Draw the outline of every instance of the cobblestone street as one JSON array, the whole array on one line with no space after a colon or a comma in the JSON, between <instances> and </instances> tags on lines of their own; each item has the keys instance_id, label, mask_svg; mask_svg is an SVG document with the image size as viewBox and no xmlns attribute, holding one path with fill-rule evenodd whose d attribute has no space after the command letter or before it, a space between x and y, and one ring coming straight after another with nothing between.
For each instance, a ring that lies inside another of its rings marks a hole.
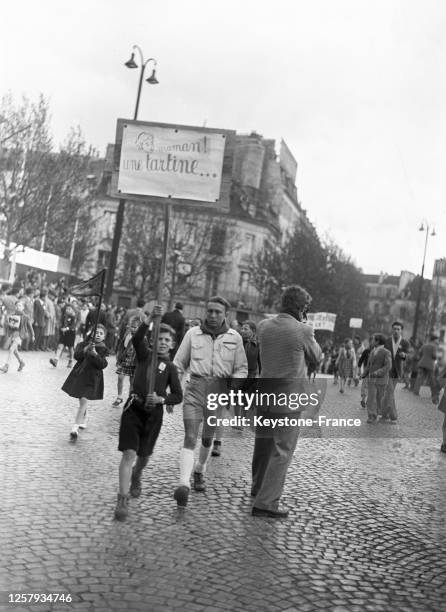
<instances>
[{"instance_id":1,"label":"cobblestone street","mask_svg":"<svg viewBox=\"0 0 446 612\"><path fill-rule=\"evenodd\" d=\"M77 403L59 390L68 372L64 362L55 370L47 363L51 353L25 353L26 368L20 374L15 367L0 377L2 493L1 506L2 610L171 611L299 611L446 611L446 501L446 455L439 453L442 417L423 387L420 399L398 387L396 394L399 413L398 425L366 425L366 411L359 406L359 389L351 388L342 396L331 380L317 379L315 386L327 384L327 391L321 414L362 418L361 427L333 432L328 428L310 428L302 433L287 480L283 502L292 511L287 521L251 517L250 473L253 433L230 430L223 441L221 457L210 459L206 493L192 493L186 512L178 511L172 496L178 477L178 455L184 435L180 408L167 415L155 452L144 475L142 496L130 501L130 516L124 524L113 520L120 456L116 444L121 410L111 406L116 389L114 357L105 372L105 400L91 404L89 424L74 445L67 440ZM71 593L72 603L9 604L8 593Z\"/></svg>"}]
</instances>

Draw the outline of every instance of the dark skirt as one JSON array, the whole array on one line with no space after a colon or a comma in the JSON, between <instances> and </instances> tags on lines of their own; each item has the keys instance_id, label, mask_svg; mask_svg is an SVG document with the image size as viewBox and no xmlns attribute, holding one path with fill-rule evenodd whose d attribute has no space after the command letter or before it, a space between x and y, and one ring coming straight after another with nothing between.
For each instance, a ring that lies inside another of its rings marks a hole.
<instances>
[{"instance_id":1,"label":"dark skirt","mask_svg":"<svg viewBox=\"0 0 446 612\"><path fill-rule=\"evenodd\" d=\"M61 389L70 396L76 398L85 398L91 400L98 400L103 399L104 388L103 375L103 371L93 367L83 361L76 363L74 367L71 371Z\"/></svg>"}]
</instances>

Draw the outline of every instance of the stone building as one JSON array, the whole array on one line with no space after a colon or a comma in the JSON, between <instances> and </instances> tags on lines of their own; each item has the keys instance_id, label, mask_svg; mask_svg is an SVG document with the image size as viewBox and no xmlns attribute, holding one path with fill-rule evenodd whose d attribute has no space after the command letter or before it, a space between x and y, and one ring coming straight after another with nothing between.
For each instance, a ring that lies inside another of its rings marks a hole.
<instances>
[{"instance_id":1,"label":"stone building","mask_svg":"<svg viewBox=\"0 0 446 612\"><path fill-rule=\"evenodd\" d=\"M428 328L430 333L438 333L440 337L440 342L445 343L446 327L446 258L435 260L434 265L429 306L429 315Z\"/></svg>"},{"instance_id":2,"label":"stone building","mask_svg":"<svg viewBox=\"0 0 446 612\"><path fill-rule=\"evenodd\" d=\"M199 227L212 223L212 235L209 242L210 262L184 293L176 293L175 299L181 299L185 304L186 316L199 316L202 312L206 297L219 292L228 299L233 307L232 316L241 321L249 317L257 318L261 316L259 295L251 281L251 267L255 254L265 243L280 244L293 230L296 225L315 231L298 200L296 182L297 164L284 141L281 142L280 152L276 153L276 143L255 133L237 135L233 163L229 213L221 213L213 210L201 211L191 220L191 212L173 209L173 217L182 228L193 222ZM108 145L105 169L97 204L96 237L94 241L94 252L84 271L85 276L107 266L109 261L118 201L109 196L113 156L113 145ZM114 284L113 301L125 306L134 301L135 292L125 279L125 274L116 275L121 278ZM176 274L187 271L189 251L194 245L182 245L175 255L178 260L175 264ZM132 258L131 248L124 252L122 240L117 264L124 272Z\"/></svg>"},{"instance_id":3,"label":"stone building","mask_svg":"<svg viewBox=\"0 0 446 612\"><path fill-rule=\"evenodd\" d=\"M410 299L407 293L407 287L415 278L415 274L407 271L402 271L399 276L393 275L388 275L382 272L379 274L362 274L367 289L368 299L368 311L366 314L366 319L368 323L369 331L374 331L386 333L390 332L391 325L394 320L402 321L404 328L404 334L407 338L411 337L416 304L415 299Z\"/></svg>"}]
</instances>

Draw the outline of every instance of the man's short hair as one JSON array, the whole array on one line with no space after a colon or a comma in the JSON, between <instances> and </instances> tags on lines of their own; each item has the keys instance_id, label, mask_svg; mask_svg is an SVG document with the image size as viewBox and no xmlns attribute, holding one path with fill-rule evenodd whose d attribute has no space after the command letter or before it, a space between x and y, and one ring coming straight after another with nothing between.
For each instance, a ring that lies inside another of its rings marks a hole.
<instances>
[{"instance_id":1,"label":"man's short hair","mask_svg":"<svg viewBox=\"0 0 446 612\"><path fill-rule=\"evenodd\" d=\"M162 323L161 323L159 329L159 333L169 333L171 337L175 342L176 340L176 333L174 329L170 326L168 324Z\"/></svg>"},{"instance_id":2,"label":"man's short hair","mask_svg":"<svg viewBox=\"0 0 446 612\"><path fill-rule=\"evenodd\" d=\"M296 310L296 306L299 310L303 310L311 304L312 299L309 293L305 289L298 285L291 285L284 290L281 299L281 307L282 311Z\"/></svg>"},{"instance_id":3,"label":"man's short hair","mask_svg":"<svg viewBox=\"0 0 446 612\"><path fill-rule=\"evenodd\" d=\"M230 309L230 305L228 301L224 298L218 295L209 298L206 303L209 304L210 302L217 303L218 303L224 306L226 312Z\"/></svg>"},{"instance_id":4,"label":"man's short hair","mask_svg":"<svg viewBox=\"0 0 446 612\"><path fill-rule=\"evenodd\" d=\"M32 295L34 293L34 289L30 287L27 287L25 290L25 294L28 295Z\"/></svg>"},{"instance_id":5,"label":"man's short hair","mask_svg":"<svg viewBox=\"0 0 446 612\"><path fill-rule=\"evenodd\" d=\"M404 330L404 324L399 321L395 321L393 322L391 327L393 328L395 326L400 326L402 330L403 328Z\"/></svg>"},{"instance_id":6,"label":"man's short hair","mask_svg":"<svg viewBox=\"0 0 446 612\"><path fill-rule=\"evenodd\" d=\"M378 344L380 345L384 345L386 341L386 337L384 334L380 333L376 333L373 335Z\"/></svg>"},{"instance_id":7,"label":"man's short hair","mask_svg":"<svg viewBox=\"0 0 446 612\"><path fill-rule=\"evenodd\" d=\"M254 321L250 320L246 320L242 323L242 327L244 325L248 325L254 334L255 332L256 334L256 325Z\"/></svg>"},{"instance_id":8,"label":"man's short hair","mask_svg":"<svg viewBox=\"0 0 446 612\"><path fill-rule=\"evenodd\" d=\"M176 302L174 308L178 310L183 310L183 304L180 302Z\"/></svg>"},{"instance_id":9,"label":"man's short hair","mask_svg":"<svg viewBox=\"0 0 446 612\"><path fill-rule=\"evenodd\" d=\"M140 308L144 307L145 303L145 300L141 298L140 297L137 301L137 307Z\"/></svg>"}]
</instances>

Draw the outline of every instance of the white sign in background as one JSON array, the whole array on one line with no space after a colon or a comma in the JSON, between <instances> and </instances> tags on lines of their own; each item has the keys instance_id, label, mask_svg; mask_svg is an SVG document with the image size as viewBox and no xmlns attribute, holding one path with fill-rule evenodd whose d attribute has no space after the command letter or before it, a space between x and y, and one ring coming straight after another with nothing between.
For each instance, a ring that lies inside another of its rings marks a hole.
<instances>
[{"instance_id":1,"label":"white sign in background","mask_svg":"<svg viewBox=\"0 0 446 612\"><path fill-rule=\"evenodd\" d=\"M354 329L358 329L362 328L363 321L362 318L350 318L349 325L350 328Z\"/></svg>"},{"instance_id":2,"label":"white sign in background","mask_svg":"<svg viewBox=\"0 0 446 612\"><path fill-rule=\"evenodd\" d=\"M215 202L219 199L225 143L225 135L220 133L187 130L171 127L143 126L124 124L123 129L122 144L118 182L118 191L123 193L171 198L189 199L210 202Z\"/></svg>"},{"instance_id":3,"label":"white sign in background","mask_svg":"<svg viewBox=\"0 0 446 612\"><path fill-rule=\"evenodd\" d=\"M316 330L321 330L334 331L336 319L336 314L321 312L317 313L308 313L308 323Z\"/></svg>"}]
</instances>

